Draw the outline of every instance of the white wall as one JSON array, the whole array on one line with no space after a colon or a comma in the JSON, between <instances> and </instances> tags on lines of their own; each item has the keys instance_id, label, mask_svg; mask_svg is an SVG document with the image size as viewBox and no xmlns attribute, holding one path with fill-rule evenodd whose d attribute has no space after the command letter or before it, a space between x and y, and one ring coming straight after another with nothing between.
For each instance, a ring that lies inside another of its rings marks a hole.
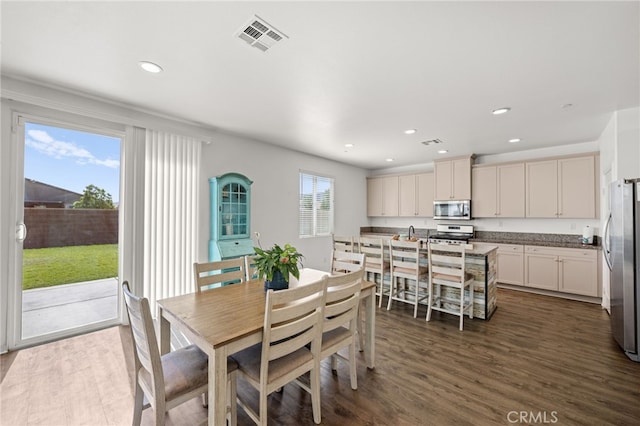
<instances>
[{"instance_id":1,"label":"white wall","mask_svg":"<svg viewBox=\"0 0 640 426\"><path fill-rule=\"evenodd\" d=\"M478 231L517 232L575 234L582 235L582 229L587 225L593 228L595 235L600 235L600 221L596 219L538 219L518 218L486 219L482 218L469 221ZM522 161L555 156L595 152L599 151L599 141L530 150L525 150L502 154L479 156L474 160L474 164L491 164L515 161ZM435 228L437 223L442 222L427 218L388 218L376 217L369 219L369 226L396 227L404 228L412 225L418 228ZM433 170L433 163L414 166L389 168L372 171L369 175L399 174Z\"/></svg>"},{"instance_id":2,"label":"white wall","mask_svg":"<svg viewBox=\"0 0 640 426\"><path fill-rule=\"evenodd\" d=\"M303 170L334 178L335 200L335 233L343 235L358 235L360 227L367 223L366 210L366 170L355 167L231 135L219 134L212 138L213 143L203 146L201 169L201 202L199 212L202 233L199 250L200 260L207 260L207 243L210 230L209 219L209 178L231 172L241 173L253 181L251 207L251 233L260 232L262 248L275 244L291 243L305 256L304 266L328 270L331 246L331 237L298 238L299 172Z\"/></svg>"}]
</instances>

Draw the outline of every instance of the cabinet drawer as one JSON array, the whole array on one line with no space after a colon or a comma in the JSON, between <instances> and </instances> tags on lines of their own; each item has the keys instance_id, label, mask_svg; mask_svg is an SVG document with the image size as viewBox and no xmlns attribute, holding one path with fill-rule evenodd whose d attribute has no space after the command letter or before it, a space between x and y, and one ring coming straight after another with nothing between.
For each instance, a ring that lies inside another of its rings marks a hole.
<instances>
[{"instance_id":1,"label":"cabinet drawer","mask_svg":"<svg viewBox=\"0 0 640 426\"><path fill-rule=\"evenodd\" d=\"M526 245L524 248L525 253L555 256L559 255L559 250L556 248L552 247L536 246L532 246Z\"/></svg>"},{"instance_id":2,"label":"cabinet drawer","mask_svg":"<svg viewBox=\"0 0 640 426\"><path fill-rule=\"evenodd\" d=\"M497 244L498 249L498 253L524 253L524 246L520 244Z\"/></svg>"}]
</instances>

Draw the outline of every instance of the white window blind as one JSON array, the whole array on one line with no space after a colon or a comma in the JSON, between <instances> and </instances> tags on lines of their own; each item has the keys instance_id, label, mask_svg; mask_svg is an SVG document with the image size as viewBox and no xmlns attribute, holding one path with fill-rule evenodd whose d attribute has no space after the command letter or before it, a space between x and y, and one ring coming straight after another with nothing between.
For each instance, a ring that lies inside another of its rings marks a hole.
<instances>
[{"instance_id":1,"label":"white window blind","mask_svg":"<svg viewBox=\"0 0 640 426\"><path fill-rule=\"evenodd\" d=\"M302 172L300 172L300 190L299 213L299 237L327 236L333 233L334 211L334 179Z\"/></svg>"}]
</instances>

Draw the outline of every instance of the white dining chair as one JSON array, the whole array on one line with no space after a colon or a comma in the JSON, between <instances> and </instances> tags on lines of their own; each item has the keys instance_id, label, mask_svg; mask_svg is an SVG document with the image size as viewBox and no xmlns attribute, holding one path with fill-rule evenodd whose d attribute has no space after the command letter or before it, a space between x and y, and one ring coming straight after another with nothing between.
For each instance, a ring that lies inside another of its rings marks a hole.
<instances>
[{"instance_id":1,"label":"white dining chair","mask_svg":"<svg viewBox=\"0 0 640 426\"><path fill-rule=\"evenodd\" d=\"M205 291L214 288L230 284L241 283L246 282L245 263L244 257L239 257L231 259L201 263L194 263L193 267L196 289L197 292Z\"/></svg>"},{"instance_id":2,"label":"white dining chair","mask_svg":"<svg viewBox=\"0 0 640 426\"><path fill-rule=\"evenodd\" d=\"M257 425L267 425L267 396L288 383L294 382L311 395L313 419L316 424L321 423L320 386L320 364L323 316L326 294L327 276L316 282L278 291L268 290L266 296L265 314L262 338L262 342L234 354L240 374L249 384L259 391L259 409L257 413L242 398L238 398L238 403ZM310 375L310 386L297 379L308 371Z\"/></svg>"},{"instance_id":3,"label":"white dining chair","mask_svg":"<svg viewBox=\"0 0 640 426\"><path fill-rule=\"evenodd\" d=\"M208 356L193 344L161 356L159 350L150 311L148 299L131 294L127 280L122 285L123 294L129 320L132 339L134 346L134 376L135 384L133 426L140 426L142 411L150 406L155 412L155 425L164 425L167 411L197 396L206 394L208 390ZM238 365L232 358L227 358L228 385L227 406L227 417L231 425L236 425L236 373ZM144 405L144 396L149 403Z\"/></svg>"}]
</instances>

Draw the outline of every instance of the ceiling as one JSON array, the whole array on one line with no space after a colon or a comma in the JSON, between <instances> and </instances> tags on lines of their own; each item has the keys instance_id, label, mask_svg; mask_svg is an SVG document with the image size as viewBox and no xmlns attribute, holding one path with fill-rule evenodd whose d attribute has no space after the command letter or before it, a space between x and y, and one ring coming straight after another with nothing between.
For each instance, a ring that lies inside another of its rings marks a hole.
<instances>
[{"instance_id":1,"label":"ceiling","mask_svg":"<svg viewBox=\"0 0 640 426\"><path fill-rule=\"evenodd\" d=\"M2 74L71 89L247 137L369 169L425 163L437 158L469 154L486 155L597 140L613 111L639 105L640 82L640 11L638 2L266 2L1 2ZM288 37L265 52L252 47L234 35L256 14ZM137 65L142 59L162 65L164 72L150 75ZM506 106L512 109L508 114L493 115L491 110ZM427 147L420 142L438 138L444 143ZM405 129L418 129L414 135L404 135ZM520 143L507 143L510 138L522 138Z\"/></svg>"}]
</instances>

